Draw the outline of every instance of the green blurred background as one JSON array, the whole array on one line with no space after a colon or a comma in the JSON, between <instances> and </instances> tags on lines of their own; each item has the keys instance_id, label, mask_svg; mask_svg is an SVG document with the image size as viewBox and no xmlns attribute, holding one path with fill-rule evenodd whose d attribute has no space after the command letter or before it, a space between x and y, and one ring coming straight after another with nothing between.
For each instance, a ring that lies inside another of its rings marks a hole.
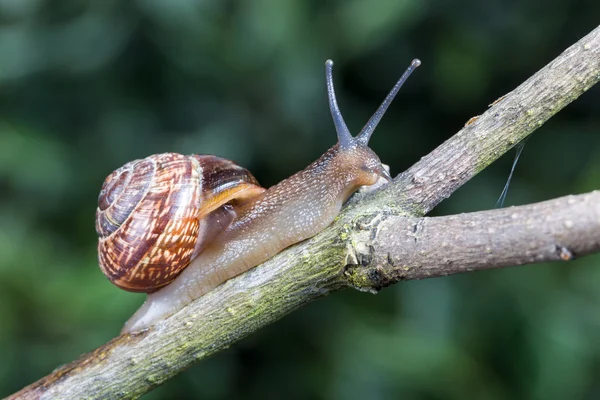
<instances>
[{"instance_id":1,"label":"green blurred background","mask_svg":"<svg viewBox=\"0 0 600 400\"><path fill-rule=\"evenodd\" d=\"M418 0L325 1L77 0L0 0L0 397L7 395L111 339L144 297L119 290L106 280L97 267L94 219L97 195L105 175L130 160L161 152L210 153L228 157L249 168L266 187L305 167L336 141L327 105L324 80L324 60L334 58L338 101L353 132L359 130L414 56L424 63L408 81L373 137L372 147L396 175L459 130L469 118L485 111L489 103L511 90L596 26L600 15L598 0L513 1L481 0L435 2ZM398 284L374 296L347 290L313 303L174 378L146 398L263 399L592 399L600 397L600 256L568 263L511 268ZM529 203L600 188L600 88L595 87L539 129L526 146L507 198L508 205ZM512 151L459 190L433 212L438 215L493 208L510 170Z\"/></svg>"}]
</instances>

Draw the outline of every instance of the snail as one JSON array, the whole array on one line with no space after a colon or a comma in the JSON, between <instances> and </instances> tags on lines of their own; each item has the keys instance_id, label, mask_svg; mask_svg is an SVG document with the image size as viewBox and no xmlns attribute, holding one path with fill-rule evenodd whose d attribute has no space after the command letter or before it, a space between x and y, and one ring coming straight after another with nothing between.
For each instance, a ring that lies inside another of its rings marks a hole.
<instances>
[{"instance_id":1,"label":"snail","mask_svg":"<svg viewBox=\"0 0 600 400\"><path fill-rule=\"evenodd\" d=\"M230 161L215 156L168 153L154 155L127 163L107 177L100 192L96 214L96 230L99 237L98 248L100 268L113 284L125 290L148 293L146 301L124 326L123 332L136 332L155 325L222 283L260 264L291 245L313 236L331 224L349 196L362 186L371 186L381 179L392 180L377 155L368 147L368 142L377 125L404 82L421 61L414 59L358 136L352 137L337 106L332 77L333 61L326 61L326 81L329 104L339 141L308 167L268 189L262 188L250 172Z\"/></svg>"}]
</instances>

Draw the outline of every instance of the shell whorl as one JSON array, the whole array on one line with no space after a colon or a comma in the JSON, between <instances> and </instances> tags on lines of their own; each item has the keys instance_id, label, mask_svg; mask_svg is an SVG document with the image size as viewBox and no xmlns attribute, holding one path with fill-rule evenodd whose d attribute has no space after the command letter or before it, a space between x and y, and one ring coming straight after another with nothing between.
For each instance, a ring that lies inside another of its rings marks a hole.
<instances>
[{"instance_id":1,"label":"shell whorl","mask_svg":"<svg viewBox=\"0 0 600 400\"><path fill-rule=\"evenodd\" d=\"M218 157L201 155L186 156L174 153L163 153L127 163L107 177L100 192L96 217L96 228L99 238L98 251L100 268L113 283L125 290L139 292L152 292L169 283L181 272L205 245L207 228L203 226L206 216L223 205L237 198L244 199L255 195L263 191L250 172L227 160Z\"/></svg>"}]
</instances>

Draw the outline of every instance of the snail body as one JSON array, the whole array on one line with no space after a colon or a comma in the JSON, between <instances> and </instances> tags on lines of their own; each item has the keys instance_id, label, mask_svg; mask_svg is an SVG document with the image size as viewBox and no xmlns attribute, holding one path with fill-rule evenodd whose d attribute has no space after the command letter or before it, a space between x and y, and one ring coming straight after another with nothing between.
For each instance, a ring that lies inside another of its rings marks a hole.
<instances>
[{"instance_id":1,"label":"snail body","mask_svg":"<svg viewBox=\"0 0 600 400\"><path fill-rule=\"evenodd\" d=\"M291 245L313 236L331 224L350 195L362 186L373 185L382 178L392 180L377 156L368 146L368 141L376 126L407 77L421 62L414 60L360 133L352 138L337 106L332 79L332 61L326 63L327 86L331 111L338 136L338 142L308 167L265 191L248 171L228 161L212 156L184 156L168 152L152 165L151 158L137 161L146 171L153 170L155 175L164 178L155 180L159 189L155 189L141 179L145 174L133 171L133 165L127 164L107 178L100 195L96 226L99 236L99 260L102 269L112 282L127 290L148 292L144 305L126 322L123 332L134 332L150 327L227 280L260 264ZM130 199L125 200L126 186L132 184L135 188ZM174 168L175 163L183 172L169 174L162 169ZM177 188L179 192L175 193L166 188ZM137 222L136 213L143 214ZM147 201L143 193L151 195ZM123 205L115 206L121 200Z\"/></svg>"}]
</instances>

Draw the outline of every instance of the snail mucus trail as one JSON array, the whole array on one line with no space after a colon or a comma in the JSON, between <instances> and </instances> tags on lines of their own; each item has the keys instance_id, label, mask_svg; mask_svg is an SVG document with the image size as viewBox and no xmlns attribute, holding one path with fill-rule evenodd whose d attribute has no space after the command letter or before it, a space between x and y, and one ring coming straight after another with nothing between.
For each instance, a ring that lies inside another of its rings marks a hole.
<instances>
[{"instance_id":1,"label":"snail mucus trail","mask_svg":"<svg viewBox=\"0 0 600 400\"><path fill-rule=\"evenodd\" d=\"M358 135L354 137L350 134L337 104L332 77L333 61L326 61L326 79L329 104L339 141L305 169L267 189L261 188L250 172L230 161L215 156L168 153L155 155L128 163L111 174L105 181L100 194L95 226L99 236L99 263L102 270L114 284L126 290L148 293L146 301L124 326L123 332L139 331L154 325L227 280L240 274L265 261L289 246L313 236L330 225L349 196L362 186L371 186L381 179L392 180L378 157L368 146L368 142L377 125L404 82L421 61L414 59L408 68Z\"/></svg>"}]
</instances>

